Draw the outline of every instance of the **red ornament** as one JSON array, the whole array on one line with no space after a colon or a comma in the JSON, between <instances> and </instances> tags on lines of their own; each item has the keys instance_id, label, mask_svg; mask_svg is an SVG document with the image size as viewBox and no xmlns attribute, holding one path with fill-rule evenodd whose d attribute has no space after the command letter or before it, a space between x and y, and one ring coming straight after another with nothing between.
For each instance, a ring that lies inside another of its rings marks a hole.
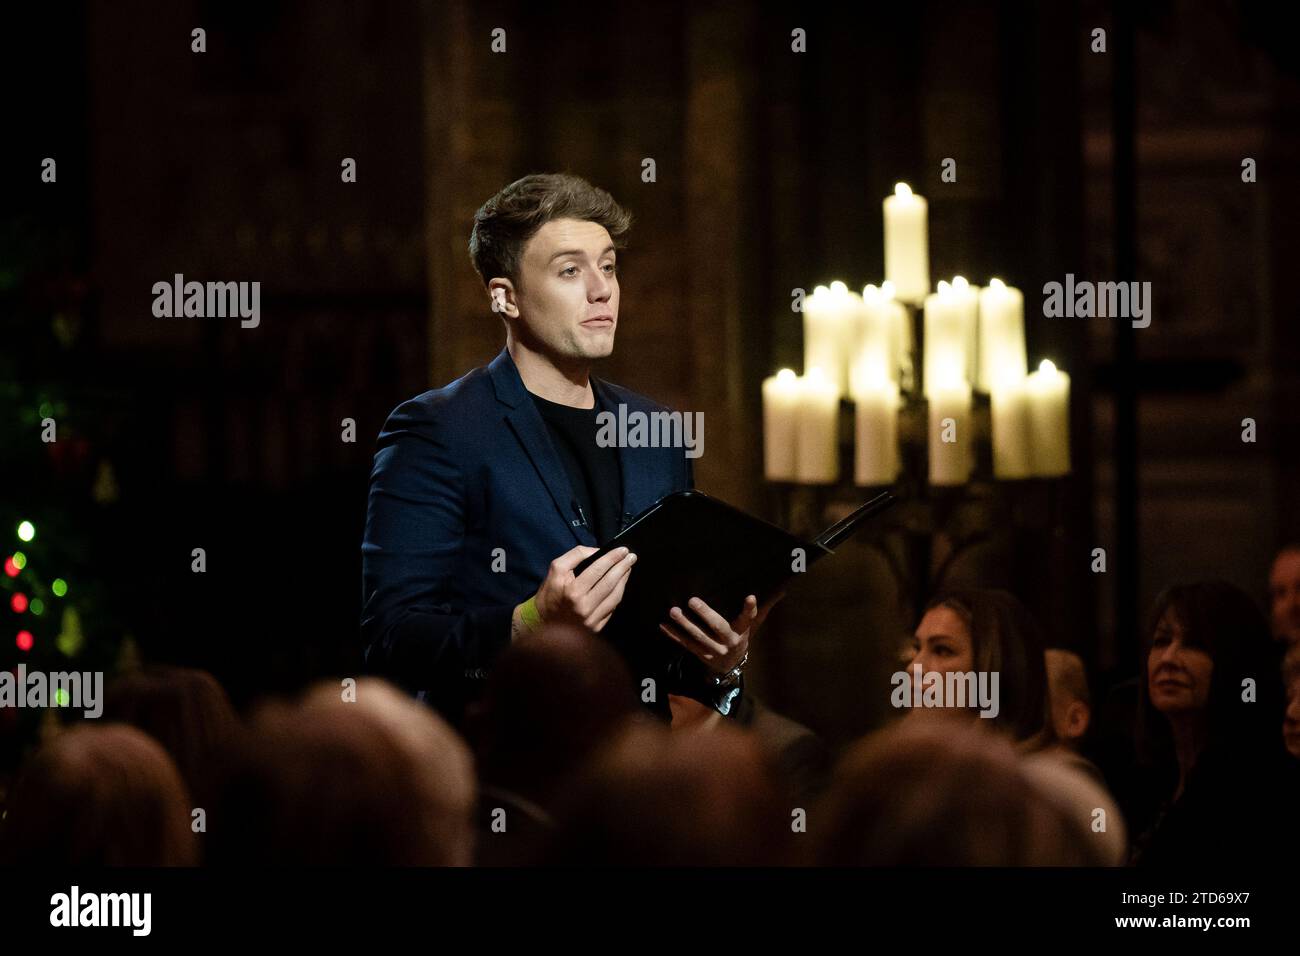
<instances>
[{"instance_id":1,"label":"red ornament","mask_svg":"<svg viewBox=\"0 0 1300 956\"><path fill-rule=\"evenodd\" d=\"M25 652L30 650L34 642L33 635L28 631L24 630L19 632L16 637L16 644L19 649Z\"/></svg>"},{"instance_id":2,"label":"red ornament","mask_svg":"<svg viewBox=\"0 0 1300 956\"><path fill-rule=\"evenodd\" d=\"M20 592L17 592L12 595L10 604L13 611L20 614L25 612L28 607L28 600L25 595Z\"/></svg>"}]
</instances>

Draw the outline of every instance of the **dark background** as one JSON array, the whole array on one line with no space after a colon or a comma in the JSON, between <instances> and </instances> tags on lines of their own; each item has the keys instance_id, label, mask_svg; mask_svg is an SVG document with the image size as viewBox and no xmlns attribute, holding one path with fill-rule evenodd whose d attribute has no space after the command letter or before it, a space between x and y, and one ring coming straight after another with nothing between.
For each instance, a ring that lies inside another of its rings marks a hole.
<instances>
[{"instance_id":1,"label":"dark background","mask_svg":"<svg viewBox=\"0 0 1300 956\"><path fill-rule=\"evenodd\" d=\"M675 407L706 412L707 454L695 466L703 490L775 519L779 501L761 480L761 379L782 365L801 367L801 327L789 291L843 278L852 288L884 277L880 201L903 178L929 199L932 277L1002 278L1024 290L1031 364L1049 356L1072 375L1075 474L1056 491L1045 539L990 540L951 563L948 580L1011 586L1037 610L1055 643L1078 649L1103 681L1133 670L1138 617L1165 584L1217 573L1261 596L1273 547L1300 534L1296 495L1300 339L1290 231L1300 219L1296 170L1300 87L1281 8L1263 3L1142 3L1032 2L841 5L452 3L50 3L7 22L3 278L7 400L0 535L28 514L91 591L83 666L132 654L210 668L240 703L359 667L360 538L374 437L396 403L489 361L505 341L465 250L474 209L501 187L528 172L570 170L607 189L637 217L620 269L623 295L616 354L597 372ZM915 622L879 555L856 543L793 591L755 644L754 687L779 708L841 743L878 719L888 696L866 690L892 663L893 641ZM1041 286L1073 272L1081 280L1151 280L1155 298L1152 326L1116 336L1126 322L1041 317ZM185 278L262 282L262 324L152 317L152 283ZM60 449L41 445L32 407L47 393L59 404ZM5 624L0 664L17 663L12 612ZM43 157L58 159L58 184L39 182ZM107 462L118 494L92 496ZM1107 575L1089 571L1093 547L1108 549ZM1089 52L1092 28L1108 30L1108 53ZM807 29L809 53L790 52L792 28ZM939 181L942 158L958 160L958 182ZM1241 183L1241 160L1257 159L1259 182ZM1258 420L1258 443L1241 442L1242 418ZM342 158L357 159L358 182L340 182ZM207 53L190 52L193 27L207 29ZM507 30L507 54L489 51L494 27ZM190 572L193 547L206 548L207 573ZM641 182L642 158L656 159L658 182ZM341 419L355 419L357 442L341 442Z\"/></svg>"}]
</instances>

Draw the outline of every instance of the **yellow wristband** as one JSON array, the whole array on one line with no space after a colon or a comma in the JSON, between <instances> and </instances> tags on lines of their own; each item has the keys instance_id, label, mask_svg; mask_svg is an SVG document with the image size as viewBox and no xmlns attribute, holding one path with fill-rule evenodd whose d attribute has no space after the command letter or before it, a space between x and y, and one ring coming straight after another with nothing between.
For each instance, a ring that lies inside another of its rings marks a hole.
<instances>
[{"instance_id":1,"label":"yellow wristband","mask_svg":"<svg viewBox=\"0 0 1300 956\"><path fill-rule=\"evenodd\" d=\"M536 607L535 596L531 597L520 606L520 616L523 623L530 632L536 632L542 627L543 621Z\"/></svg>"}]
</instances>

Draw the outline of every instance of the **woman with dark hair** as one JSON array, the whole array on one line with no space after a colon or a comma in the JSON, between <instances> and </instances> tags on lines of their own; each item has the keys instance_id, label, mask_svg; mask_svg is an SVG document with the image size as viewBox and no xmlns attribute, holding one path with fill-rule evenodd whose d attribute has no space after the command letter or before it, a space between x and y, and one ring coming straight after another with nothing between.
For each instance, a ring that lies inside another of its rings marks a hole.
<instances>
[{"instance_id":1,"label":"woman with dark hair","mask_svg":"<svg viewBox=\"0 0 1300 956\"><path fill-rule=\"evenodd\" d=\"M1246 593L1224 581L1208 581L1168 588L1155 602L1146 629L1146 676L1140 683L1138 722L1139 758L1159 808L1135 844L1131 862L1143 866L1218 865L1251 862L1292 852L1294 799L1278 731L1284 707L1277 651L1264 616Z\"/></svg>"},{"instance_id":2,"label":"woman with dark hair","mask_svg":"<svg viewBox=\"0 0 1300 956\"><path fill-rule=\"evenodd\" d=\"M1009 591L986 589L948 589L937 594L928 605L911 641L911 659L906 663L910 674L918 664L923 675L975 672L976 676L997 674L997 715L982 721L1009 735L1023 752L1040 750L1055 741L1049 718L1047 683L1042 633L1029 610Z\"/></svg>"}]
</instances>

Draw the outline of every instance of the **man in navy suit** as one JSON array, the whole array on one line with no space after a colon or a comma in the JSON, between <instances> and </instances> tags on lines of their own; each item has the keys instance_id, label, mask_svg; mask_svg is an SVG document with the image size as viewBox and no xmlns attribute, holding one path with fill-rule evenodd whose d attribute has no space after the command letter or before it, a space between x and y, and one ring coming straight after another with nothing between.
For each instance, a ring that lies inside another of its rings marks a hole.
<instances>
[{"instance_id":1,"label":"man in navy suit","mask_svg":"<svg viewBox=\"0 0 1300 956\"><path fill-rule=\"evenodd\" d=\"M574 568L644 509L669 492L693 487L692 461L684 448L614 446L596 440L598 414L624 405L629 413L666 411L661 404L590 375L591 363L612 353L620 306L616 256L632 219L606 192L573 175L529 175L504 188L477 211L470 243L471 258L506 329L506 346L489 364L397 406L378 437L363 544L363 635L367 667L426 697L456 723L479 692L498 655L520 636L552 623L575 626L597 636L618 605L637 557L620 548L575 576ZM668 693L695 698L730 716L737 714L749 639L768 612L751 594L738 618L730 622L703 604L673 609L659 629L682 649L667 670L634 676L643 701L659 716L669 720Z\"/></svg>"}]
</instances>

